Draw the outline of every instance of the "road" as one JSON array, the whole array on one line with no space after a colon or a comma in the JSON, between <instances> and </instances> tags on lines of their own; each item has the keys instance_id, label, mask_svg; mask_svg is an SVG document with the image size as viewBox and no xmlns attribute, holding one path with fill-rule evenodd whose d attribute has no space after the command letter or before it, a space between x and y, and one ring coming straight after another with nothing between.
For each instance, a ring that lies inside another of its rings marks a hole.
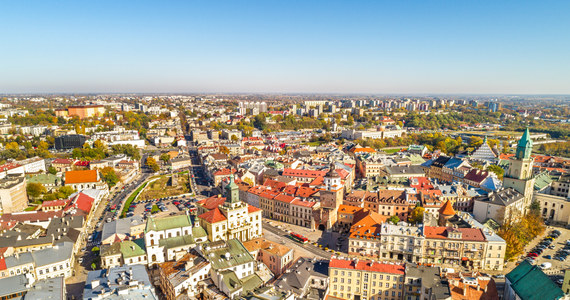
<instances>
[{"instance_id":1,"label":"road","mask_svg":"<svg viewBox=\"0 0 570 300\"><path fill-rule=\"evenodd\" d=\"M307 252L315 256L320 258L329 259L332 255L332 253L321 249L309 243L305 244L301 244L290 239L289 237L289 233L285 231L275 227L269 224L264 220L263 225L263 230L272 234L266 234L265 238L274 242L280 243L292 248L298 251L301 250L301 252Z\"/></svg>"}]
</instances>

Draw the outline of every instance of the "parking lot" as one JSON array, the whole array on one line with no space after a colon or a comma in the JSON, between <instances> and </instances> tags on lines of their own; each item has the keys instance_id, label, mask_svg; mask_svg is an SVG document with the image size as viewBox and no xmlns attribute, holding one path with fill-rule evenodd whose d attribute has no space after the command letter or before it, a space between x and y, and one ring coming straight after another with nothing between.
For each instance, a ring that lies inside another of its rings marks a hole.
<instances>
[{"instance_id":1,"label":"parking lot","mask_svg":"<svg viewBox=\"0 0 570 300\"><path fill-rule=\"evenodd\" d=\"M141 201L132 203L126 216L138 215L147 217L151 215L158 217L183 214L189 209L192 213L196 208L192 197L188 196L176 196L174 197L170 197ZM157 210L155 209L153 214L153 207L156 205Z\"/></svg>"},{"instance_id":2,"label":"parking lot","mask_svg":"<svg viewBox=\"0 0 570 300\"><path fill-rule=\"evenodd\" d=\"M570 230L564 228L554 227L548 227L545 232L541 237L535 239L531 244L527 246L527 252L523 255L519 261L526 258L531 252L535 251L538 256L532 259L532 263L539 266L546 263L547 267L543 271L552 278L554 282L560 281L563 275L562 272L566 269L570 267L570 246L566 246L566 241L570 240ZM552 240L552 242L544 242L549 238L547 238L554 230L558 230L561 234ZM538 250L540 245L544 245L540 248L543 248L542 252ZM569 254L565 254L566 251Z\"/></svg>"}]
</instances>

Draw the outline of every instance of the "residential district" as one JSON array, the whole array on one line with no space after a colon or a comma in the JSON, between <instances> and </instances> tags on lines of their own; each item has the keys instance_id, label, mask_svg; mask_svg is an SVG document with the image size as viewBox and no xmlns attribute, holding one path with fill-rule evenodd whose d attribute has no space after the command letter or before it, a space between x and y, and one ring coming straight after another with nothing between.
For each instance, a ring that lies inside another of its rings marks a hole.
<instances>
[{"instance_id":1,"label":"residential district","mask_svg":"<svg viewBox=\"0 0 570 300\"><path fill-rule=\"evenodd\" d=\"M568 299L570 292L570 265L566 259L570 251L570 118L568 99L522 99L479 97L433 98L345 97L296 95L169 95L11 96L0 98L0 299L330 299L380 300L447 299Z\"/></svg>"}]
</instances>

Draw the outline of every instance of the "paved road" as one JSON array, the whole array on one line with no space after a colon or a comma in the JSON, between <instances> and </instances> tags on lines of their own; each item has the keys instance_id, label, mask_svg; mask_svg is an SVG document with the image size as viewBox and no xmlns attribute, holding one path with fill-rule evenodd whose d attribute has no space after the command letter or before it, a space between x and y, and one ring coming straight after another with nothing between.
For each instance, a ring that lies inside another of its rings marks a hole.
<instances>
[{"instance_id":1,"label":"paved road","mask_svg":"<svg viewBox=\"0 0 570 300\"><path fill-rule=\"evenodd\" d=\"M305 244L301 244L293 241L288 237L289 233L285 231L268 224L265 220L263 223L263 230L274 234L279 237L278 240L272 240L290 247L297 247L301 248L306 251L309 252L318 257L328 259L332 256L332 253L323 250L309 243Z\"/></svg>"}]
</instances>

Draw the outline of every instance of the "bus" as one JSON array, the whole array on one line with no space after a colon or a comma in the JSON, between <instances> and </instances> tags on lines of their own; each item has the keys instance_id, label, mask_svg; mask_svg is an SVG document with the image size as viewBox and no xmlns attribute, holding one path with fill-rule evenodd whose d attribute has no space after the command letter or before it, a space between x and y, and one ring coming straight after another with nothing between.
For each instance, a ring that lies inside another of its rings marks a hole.
<instances>
[{"instance_id":1,"label":"bus","mask_svg":"<svg viewBox=\"0 0 570 300\"><path fill-rule=\"evenodd\" d=\"M112 213L116 212L116 209L117 205L115 204L116 205L112 205L111 208L111 212L114 212Z\"/></svg>"},{"instance_id":2,"label":"bus","mask_svg":"<svg viewBox=\"0 0 570 300\"><path fill-rule=\"evenodd\" d=\"M308 242L308 239L305 237L299 234L292 232L290 234L291 239L300 243L305 244Z\"/></svg>"}]
</instances>

